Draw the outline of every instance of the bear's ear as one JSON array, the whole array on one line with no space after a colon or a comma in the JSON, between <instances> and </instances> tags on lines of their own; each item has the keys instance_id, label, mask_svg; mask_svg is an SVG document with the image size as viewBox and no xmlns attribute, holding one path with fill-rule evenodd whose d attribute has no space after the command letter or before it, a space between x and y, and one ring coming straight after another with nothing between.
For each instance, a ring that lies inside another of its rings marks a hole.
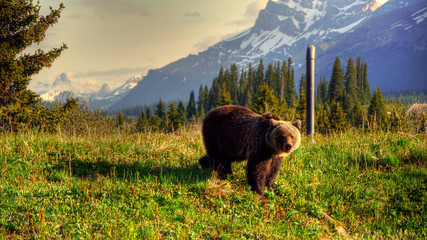
<instances>
[{"instance_id":1,"label":"bear's ear","mask_svg":"<svg viewBox=\"0 0 427 240\"><path fill-rule=\"evenodd\" d=\"M300 120L297 120L291 124L296 127L299 131L301 127L301 121Z\"/></svg>"},{"instance_id":2,"label":"bear's ear","mask_svg":"<svg viewBox=\"0 0 427 240\"><path fill-rule=\"evenodd\" d=\"M276 120L272 118L272 119L269 120L269 122L270 126L275 127L279 125L281 121Z\"/></svg>"}]
</instances>

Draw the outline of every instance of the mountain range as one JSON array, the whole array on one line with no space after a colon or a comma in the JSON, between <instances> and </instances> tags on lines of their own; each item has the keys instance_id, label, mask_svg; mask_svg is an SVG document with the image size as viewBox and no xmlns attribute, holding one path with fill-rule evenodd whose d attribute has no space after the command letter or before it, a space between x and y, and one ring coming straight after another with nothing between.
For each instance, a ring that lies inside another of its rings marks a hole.
<instances>
[{"instance_id":1,"label":"mountain range","mask_svg":"<svg viewBox=\"0 0 427 240\"><path fill-rule=\"evenodd\" d=\"M344 67L348 58L360 56L368 65L368 77L372 89L377 88L388 91L411 89L427 89L427 69L424 65L427 61L427 1L423 0L269 0L265 8L261 10L253 27L229 39L222 41L195 55L193 54L158 69L149 70L145 77L133 79L132 83L116 96L114 91L95 102L93 106L115 110L134 105L150 104L159 101L187 100L192 90L197 91L201 84L211 86L213 78L217 77L220 67L228 68L233 64L245 70L251 62L255 67L262 58L265 63L282 61L292 57L294 64L296 83L305 71L305 56L307 45L312 44L316 46L316 75L326 75L327 80L332 72L332 66L336 56L340 57Z\"/></svg>"}]
</instances>

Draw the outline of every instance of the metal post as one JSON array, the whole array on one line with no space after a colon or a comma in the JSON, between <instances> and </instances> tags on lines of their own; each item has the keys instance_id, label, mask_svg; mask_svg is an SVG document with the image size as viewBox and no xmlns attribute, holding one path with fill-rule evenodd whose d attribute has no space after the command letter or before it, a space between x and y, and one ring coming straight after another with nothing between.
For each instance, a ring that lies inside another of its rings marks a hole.
<instances>
[{"instance_id":1,"label":"metal post","mask_svg":"<svg viewBox=\"0 0 427 240\"><path fill-rule=\"evenodd\" d=\"M306 88L306 117L307 135L309 135L313 136L314 132L314 118L315 116L314 111L315 83L314 85L315 77L315 46L311 45L309 45L307 49L306 66L307 85Z\"/></svg>"}]
</instances>

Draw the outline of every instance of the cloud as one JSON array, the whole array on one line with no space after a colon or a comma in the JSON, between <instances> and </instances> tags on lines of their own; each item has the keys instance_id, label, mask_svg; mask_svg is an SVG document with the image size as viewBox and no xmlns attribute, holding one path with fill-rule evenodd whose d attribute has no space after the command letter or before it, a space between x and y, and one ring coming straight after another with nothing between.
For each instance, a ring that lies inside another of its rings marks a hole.
<instances>
[{"instance_id":1,"label":"cloud","mask_svg":"<svg viewBox=\"0 0 427 240\"><path fill-rule=\"evenodd\" d=\"M248 16L253 17L257 17L260 10L264 9L268 1L269 0L257 0L254 2L250 3L247 7L245 15Z\"/></svg>"},{"instance_id":2,"label":"cloud","mask_svg":"<svg viewBox=\"0 0 427 240\"><path fill-rule=\"evenodd\" d=\"M118 15L133 14L137 14L140 16L149 16L150 14L142 4L134 2L130 0L82 0L82 3L88 6L93 7L96 12L102 15L107 14Z\"/></svg>"},{"instance_id":3,"label":"cloud","mask_svg":"<svg viewBox=\"0 0 427 240\"><path fill-rule=\"evenodd\" d=\"M238 20L232 22L230 23L236 25L241 26L246 26L254 23L254 22L258 16L259 12L266 7L268 0L256 0L248 5L246 9L246 11L244 17Z\"/></svg>"},{"instance_id":4,"label":"cloud","mask_svg":"<svg viewBox=\"0 0 427 240\"><path fill-rule=\"evenodd\" d=\"M206 37L195 44L193 46L194 50L198 52L201 51L205 50L211 46L221 41L221 37L219 36L208 36Z\"/></svg>"},{"instance_id":5,"label":"cloud","mask_svg":"<svg viewBox=\"0 0 427 240\"><path fill-rule=\"evenodd\" d=\"M71 76L74 78L83 78L102 77L108 76L110 77L114 77L132 74L141 74L146 72L148 68L142 67L139 67L135 68L120 68L104 71L91 71L83 73L76 73Z\"/></svg>"},{"instance_id":6,"label":"cloud","mask_svg":"<svg viewBox=\"0 0 427 240\"><path fill-rule=\"evenodd\" d=\"M200 18L201 16L202 15L198 12L188 12L184 14L185 17L194 18Z\"/></svg>"},{"instance_id":7,"label":"cloud","mask_svg":"<svg viewBox=\"0 0 427 240\"><path fill-rule=\"evenodd\" d=\"M208 36L204 38L195 44L193 45L193 49L198 52L201 51L203 51L214 45L219 42L225 40L229 39L241 33L243 31L235 31L237 32L225 34L220 36L220 35L213 36L215 35Z\"/></svg>"}]
</instances>

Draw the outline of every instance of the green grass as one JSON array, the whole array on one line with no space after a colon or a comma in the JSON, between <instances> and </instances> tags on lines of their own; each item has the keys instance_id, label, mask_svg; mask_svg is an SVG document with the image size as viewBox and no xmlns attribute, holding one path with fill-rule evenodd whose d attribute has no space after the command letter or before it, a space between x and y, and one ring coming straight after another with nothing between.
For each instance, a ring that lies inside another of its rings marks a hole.
<instances>
[{"instance_id":1,"label":"green grass","mask_svg":"<svg viewBox=\"0 0 427 240\"><path fill-rule=\"evenodd\" d=\"M313 144L308 138L304 138L300 149L287 159L277 180L274 193L267 190L265 200L251 192L246 182L245 163L233 164L234 175L225 180L217 180L209 171L202 171L198 165L198 160L204 153L199 127L195 126L174 134L153 133L147 134L118 134L110 136L69 137L62 135L45 135L38 133L18 135L3 135L0 140L0 238L21 239L43 239L62 238L85 239L255 239L312 238L316 239L353 238L399 238L422 239L427 237L427 136L398 133L365 133L354 131L327 136L317 135Z\"/></svg>"}]
</instances>

